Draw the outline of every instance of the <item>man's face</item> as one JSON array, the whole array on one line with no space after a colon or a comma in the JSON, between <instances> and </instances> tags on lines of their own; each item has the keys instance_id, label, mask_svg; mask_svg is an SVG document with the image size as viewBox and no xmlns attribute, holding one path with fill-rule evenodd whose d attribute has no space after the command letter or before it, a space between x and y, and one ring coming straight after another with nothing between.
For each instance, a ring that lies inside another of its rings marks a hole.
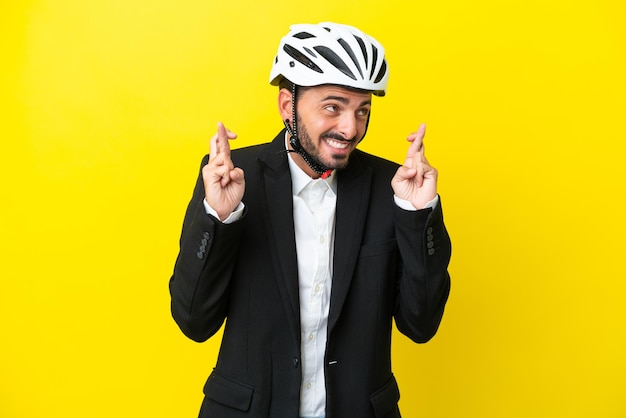
<instances>
[{"instance_id":1,"label":"man's face","mask_svg":"<svg viewBox=\"0 0 626 418\"><path fill-rule=\"evenodd\" d=\"M371 107L371 93L359 92L335 86L319 86L304 90L297 98L298 134L302 146L309 154L326 167L333 169L340 169L346 167L350 155L364 135L368 117Z\"/></svg>"}]
</instances>

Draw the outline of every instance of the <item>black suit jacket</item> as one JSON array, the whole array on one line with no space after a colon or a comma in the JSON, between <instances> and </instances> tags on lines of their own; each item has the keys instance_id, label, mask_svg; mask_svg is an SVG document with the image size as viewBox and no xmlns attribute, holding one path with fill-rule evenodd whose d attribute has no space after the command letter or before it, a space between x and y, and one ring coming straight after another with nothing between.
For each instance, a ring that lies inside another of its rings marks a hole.
<instances>
[{"instance_id":1,"label":"black suit jacket","mask_svg":"<svg viewBox=\"0 0 626 418\"><path fill-rule=\"evenodd\" d=\"M291 181L282 131L271 143L232 151L233 163L244 170L246 180L244 217L237 222L227 225L206 214L202 202L205 194L200 174L185 217L178 256L170 283L172 315L185 335L196 341L208 340L226 322L217 363L204 388L205 397L200 417L257 417L298 418L301 377L300 362L300 311ZM337 198L334 261L325 365L327 395L326 418L388 418L400 416L398 408L399 391L391 370L390 351L393 318L400 331L416 342L426 342L436 333L451 286L447 270L451 249L449 237L444 225L441 208L405 212L394 204L390 181L399 165L357 150L352 154L347 168L337 173Z\"/></svg>"}]
</instances>

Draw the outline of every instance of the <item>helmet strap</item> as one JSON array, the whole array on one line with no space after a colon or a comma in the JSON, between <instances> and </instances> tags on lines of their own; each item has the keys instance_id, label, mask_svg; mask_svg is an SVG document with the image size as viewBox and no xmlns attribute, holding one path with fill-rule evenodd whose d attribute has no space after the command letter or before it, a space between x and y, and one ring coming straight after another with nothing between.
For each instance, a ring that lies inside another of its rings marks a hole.
<instances>
[{"instance_id":1,"label":"helmet strap","mask_svg":"<svg viewBox=\"0 0 626 418\"><path fill-rule=\"evenodd\" d=\"M291 127L288 118L284 122L285 126L290 135L290 144L292 147L294 152L298 153L312 170L323 178L327 178L332 173L332 169L325 166L311 156L302 146L298 137L297 132L296 97L297 89L295 82L292 86L292 122L293 127Z\"/></svg>"}]
</instances>

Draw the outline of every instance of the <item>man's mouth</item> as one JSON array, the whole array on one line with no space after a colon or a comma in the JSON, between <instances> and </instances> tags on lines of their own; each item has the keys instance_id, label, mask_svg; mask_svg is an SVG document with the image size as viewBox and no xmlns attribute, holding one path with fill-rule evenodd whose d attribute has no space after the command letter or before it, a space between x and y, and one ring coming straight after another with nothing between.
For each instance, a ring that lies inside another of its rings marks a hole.
<instances>
[{"instance_id":1,"label":"man's mouth","mask_svg":"<svg viewBox=\"0 0 626 418\"><path fill-rule=\"evenodd\" d=\"M341 141L331 138L326 137L324 139L326 143L327 144L332 148L342 150L342 149L346 149L350 145L350 141Z\"/></svg>"},{"instance_id":2,"label":"man's mouth","mask_svg":"<svg viewBox=\"0 0 626 418\"><path fill-rule=\"evenodd\" d=\"M331 135L322 136L322 138L327 145L334 149L341 150L347 149L356 139L346 139L339 137Z\"/></svg>"}]
</instances>

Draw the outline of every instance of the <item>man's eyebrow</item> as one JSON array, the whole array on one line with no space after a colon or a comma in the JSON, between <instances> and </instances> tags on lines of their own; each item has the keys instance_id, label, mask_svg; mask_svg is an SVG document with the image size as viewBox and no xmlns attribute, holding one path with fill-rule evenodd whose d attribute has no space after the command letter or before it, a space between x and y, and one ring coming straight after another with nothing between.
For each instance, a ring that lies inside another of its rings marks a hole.
<instances>
[{"instance_id":1,"label":"man's eyebrow","mask_svg":"<svg viewBox=\"0 0 626 418\"><path fill-rule=\"evenodd\" d=\"M338 96L330 95L325 97L322 101L335 100L340 102L344 104L348 104L350 100L342 96ZM359 107L371 104L371 99L365 99L367 100L362 101Z\"/></svg>"}]
</instances>

